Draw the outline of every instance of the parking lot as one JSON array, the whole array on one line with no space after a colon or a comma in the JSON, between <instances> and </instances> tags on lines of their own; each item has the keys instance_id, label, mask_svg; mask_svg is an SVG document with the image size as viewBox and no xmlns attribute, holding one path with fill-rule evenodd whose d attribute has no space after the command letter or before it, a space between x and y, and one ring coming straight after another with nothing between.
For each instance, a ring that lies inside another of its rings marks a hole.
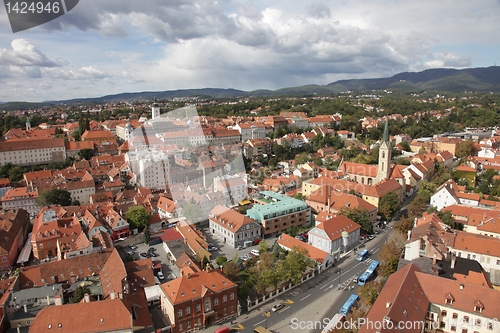
<instances>
[{"instance_id":1,"label":"parking lot","mask_svg":"<svg viewBox=\"0 0 500 333\"><path fill-rule=\"evenodd\" d=\"M207 239L208 242L216 246L219 249L211 252L213 265L215 263L215 259L219 256L225 256L229 260L233 259L236 256L240 257L244 255L249 253L253 249L259 250L259 245L248 247L238 250L228 244L225 243L221 240L217 238L212 236L208 229L208 228L202 230ZM275 237L267 238L261 240L266 242L269 247L271 248L277 240L276 236Z\"/></svg>"},{"instance_id":2,"label":"parking lot","mask_svg":"<svg viewBox=\"0 0 500 333\"><path fill-rule=\"evenodd\" d=\"M158 244L151 246L142 243L134 245L136 248L132 250L131 246L127 246L123 247L124 254L133 251L133 256L134 260L146 259L143 254L141 257L141 253L146 254L150 248L155 248L156 257L151 255L151 259L154 261L156 260L160 262L162 267L161 271L165 277L163 281L169 280L173 278L173 276L178 277L180 276L180 272L178 268L175 264L168 261L167 256L162 244Z\"/></svg>"}]
</instances>

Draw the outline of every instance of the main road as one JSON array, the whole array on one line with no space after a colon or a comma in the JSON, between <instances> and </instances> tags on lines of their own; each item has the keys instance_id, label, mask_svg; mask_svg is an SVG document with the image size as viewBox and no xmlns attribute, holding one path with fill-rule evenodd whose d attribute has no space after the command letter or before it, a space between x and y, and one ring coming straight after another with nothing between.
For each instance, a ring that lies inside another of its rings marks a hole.
<instances>
[{"instance_id":1,"label":"main road","mask_svg":"<svg viewBox=\"0 0 500 333\"><path fill-rule=\"evenodd\" d=\"M361 249L365 248L370 250L370 254L367 259L361 262L356 260L356 254L350 253L343 257L340 263L335 266L330 268L298 287L265 304L259 308L248 313L238 317L238 325L233 327L244 332L253 332L254 327L258 326L269 327L283 327L291 325L290 320L296 312L306 307L313 306L319 306L314 302L323 296L327 293L332 293L332 301L324 316L331 318L338 312L340 308L352 293L356 293L359 284L352 282L353 278L362 274L372 260L378 260L378 252L381 246L386 240L392 230L388 225L377 237L361 246ZM283 308L276 312L270 311L274 304L284 304ZM296 319L306 321L323 320L323 318L298 318ZM339 283L341 286L341 292L337 291ZM319 328L312 332L320 332Z\"/></svg>"}]
</instances>

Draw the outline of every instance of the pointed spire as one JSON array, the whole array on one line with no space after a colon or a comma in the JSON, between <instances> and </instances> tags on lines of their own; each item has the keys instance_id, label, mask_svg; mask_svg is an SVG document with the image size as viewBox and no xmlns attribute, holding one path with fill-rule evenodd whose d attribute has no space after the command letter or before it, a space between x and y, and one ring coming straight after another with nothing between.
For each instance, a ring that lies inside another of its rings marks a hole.
<instances>
[{"instance_id":1,"label":"pointed spire","mask_svg":"<svg viewBox=\"0 0 500 333\"><path fill-rule=\"evenodd\" d=\"M382 142L386 142L386 143L389 147L389 139L390 141L389 133L388 120L386 117L386 121L383 136Z\"/></svg>"}]
</instances>

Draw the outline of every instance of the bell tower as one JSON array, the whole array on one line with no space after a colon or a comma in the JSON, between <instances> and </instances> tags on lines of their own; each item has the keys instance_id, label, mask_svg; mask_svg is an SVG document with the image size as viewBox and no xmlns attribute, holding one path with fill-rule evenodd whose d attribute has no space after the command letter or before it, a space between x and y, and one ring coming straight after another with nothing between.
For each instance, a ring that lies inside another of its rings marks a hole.
<instances>
[{"instance_id":1,"label":"bell tower","mask_svg":"<svg viewBox=\"0 0 500 333\"><path fill-rule=\"evenodd\" d=\"M160 118L160 108L157 102L156 101L156 97L154 97L154 99L151 109L152 107L152 120L154 120L158 118Z\"/></svg>"},{"instance_id":2,"label":"bell tower","mask_svg":"<svg viewBox=\"0 0 500 333\"><path fill-rule=\"evenodd\" d=\"M377 175L376 183L389 179L391 168L391 155L392 151L389 133L388 122L386 118L386 121L382 141L379 150L379 157Z\"/></svg>"}]
</instances>

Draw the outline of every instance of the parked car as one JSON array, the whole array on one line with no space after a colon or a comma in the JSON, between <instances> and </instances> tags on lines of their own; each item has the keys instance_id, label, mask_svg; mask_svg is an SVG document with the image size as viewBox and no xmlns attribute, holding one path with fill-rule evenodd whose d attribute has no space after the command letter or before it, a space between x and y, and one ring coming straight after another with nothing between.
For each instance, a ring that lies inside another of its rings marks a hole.
<instances>
[{"instance_id":1,"label":"parked car","mask_svg":"<svg viewBox=\"0 0 500 333\"><path fill-rule=\"evenodd\" d=\"M164 278L164 276L162 272L160 270L157 274L158 278L161 280L165 279Z\"/></svg>"},{"instance_id":2,"label":"parked car","mask_svg":"<svg viewBox=\"0 0 500 333\"><path fill-rule=\"evenodd\" d=\"M271 310L274 312L276 312L284 308L286 306L283 304L277 304L273 306Z\"/></svg>"},{"instance_id":3,"label":"parked car","mask_svg":"<svg viewBox=\"0 0 500 333\"><path fill-rule=\"evenodd\" d=\"M148 257L148 254L143 252L144 253L140 253L140 256L145 257L145 258Z\"/></svg>"},{"instance_id":4,"label":"parked car","mask_svg":"<svg viewBox=\"0 0 500 333\"><path fill-rule=\"evenodd\" d=\"M244 248L242 246L238 246L237 245L236 250L241 250Z\"/></svg>"},{"instance_id":5,"label":"parked car","mask_svg":"<svg viewBox=\"0 0 500 333\"><path fill-rule=\"evenodd\" d=\"M250 253L251 253L255 256L256 256L260 255L259 251L255 249L251 250Z\"/></svg>"},{"instance_id":6,"label":"parked car","mask_svg":"<svg viewBox=\"0 0 500 333\"><path fill-rule=\"evenodd\" d=\"M152 247L151 246L148 250L148 252L155 252L156 250L156 248Z\"/></svg>"},{"instance_id":7,"label":"parked car","mask_svg":"<svg viewBox=\"0 0 500 333\"><path fill-rule=\"evenodd\" d=\"M137 248L137 246L133 245L129 247L133 250L136 250Z\"/></svg>"},{"instance_id":8,"label":"parked car","mask_svg":"<svg viewBox=\"0 0 500 333\"><path fill-rule=\"evenodd\" d=\"M375 237L375 235L370 235L366 238L368 238L368 240L373 240Z\"/></svg>"},{"instance_id":9,"label":"parked car","mask_svg":"<svg viewBox=\"0 0 500 333\"><path fill-rule=\"evenodd\" d=\"M242 256L240 256L240 258L241 260L246 261L252 258L247 254L246 254Z\"/></svg>"},{"instance_id":10,"label":"parked car","mask_svg":"<svg viewBox=\"0 0 500 333\"><path fill-rule=\"evenodd\" d=\"M258 245L260 243L261 239L260 238L256 238L252 243L253 246Z\"/></svg>"}]
</instances>

